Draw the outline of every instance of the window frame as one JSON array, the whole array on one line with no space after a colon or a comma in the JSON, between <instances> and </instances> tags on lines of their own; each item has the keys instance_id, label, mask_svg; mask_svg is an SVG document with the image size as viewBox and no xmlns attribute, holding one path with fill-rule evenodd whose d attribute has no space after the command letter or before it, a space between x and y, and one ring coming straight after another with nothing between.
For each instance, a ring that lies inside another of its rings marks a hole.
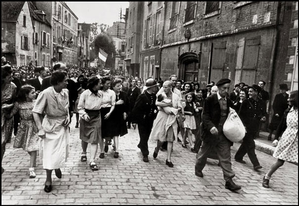
<instances>
[{"instance_id":1,"label":"window frame","mask_svg":"<svg viewBox=\"0 0 299 206\"><path fill-rule=\"evenodd\" d=\"M221 1L217 1L219 2L218 9L218 10L208 13L207 12L207 4L212 2L210 1L206 1L204 5L204 18L207 18L215 16L220 14L221 13L221 9L222 3Z\"/></svg>"},{"instance_id":2,"label":"window frame","mask_svg":"<svg viewBox=\"0 0 299 206\"><path fill-rule=\"evenodd\" d=\"M191 7L191 6L188 7L189 0L188 2L187 0L185 8L184 22L183 26L186 26L191 24L195 22L194 21L196 17L197 9L197 5L198 5L197 1L192 1L194 2L192 6L194 6L194 10L193 19L186 21L186 19L187 9Z\"/></svg>"}]
</instances>

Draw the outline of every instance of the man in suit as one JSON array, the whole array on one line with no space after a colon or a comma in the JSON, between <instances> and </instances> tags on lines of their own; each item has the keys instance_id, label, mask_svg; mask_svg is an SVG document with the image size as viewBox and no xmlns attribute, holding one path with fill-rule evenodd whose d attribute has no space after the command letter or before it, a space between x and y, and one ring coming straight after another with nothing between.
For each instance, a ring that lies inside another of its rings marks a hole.
<instances>
[{"instance_id":1,"label":"man in suit","mask_svg":"<svg viewBox=\"0 0 299 206\"><path fill-rule=\"evenodd\" d=\"M275 96L273 104L273 114L270 125L269 126L269 133L268 140L271 141L272 139L272 134L277 128L283 117L284 112L288 107L288 102L287 100L289 95L286 92L288 91L288 87L287 84L280 84L280 93Z\"/></svg>"},{"instance_id":2,"label":"man in suit","mask_svg":"<svg viewBox=\"0 0 299 206\"><path fill-rule=\"evenodd\" d=\"M138 124L138 130L140 138L140 141L138 145L142 153L144 162L149 162L148 156L149 154L148 146L148 142L150 134L153 124L155 117L156 119L157 111L157 107L155 103L156 101L156 92L157 94L159 88L159 84L152 78L150 78L146 80L145 85L145 91L139 95L134 106L132 113L132 118L133 116L132 122Z\"/></svg>"},{"instance_id":3,"label":"man in suit","mask_svg":"<svg viewBox=\"0 0 299 206\"><path fill-rule=\"evenodd\" d=\"M34 71L36 78L34 78L27 80L27 84L28 84L32 85L35 89L37 94L39 94L41 90L41 88L43 81L46 77L47 76L47 72L45 68L42 66L38 66L34 68Z\"/></svg>"},{"instance_id":4,"label":"man in suit","mask_svg":"<svg viewBox=\"0 0 299 206\"><path fill-rule=\"evenodd\" d=\"M207 97L204 104L203 113L203 132L202 136L203 142L201 147L196 157L195 174L196 176L203 177L202 171L206 164L207 158L211 150L215 148L224 176L225 182L225 188L234 191L241 189L241 186L234 183L232 179L235 175L232 169L231 156L231 147L233 143L224 136L223 129L224 122L225 122L229 112L229 107L233 107L233 104L229 98L228 99L229 94L228 93L230 85L231 80L227 79L222 79L217 82L218 92Z\"/></svg>"},{"instance_id":5,"label":"man in suit","mask_svg":"<svg viewBox=\"0 0 299 206\"><path fill-rule=\"evenodd\" d=\"M137 83L135 79L133 79L131 83L131 87L129 87L127 94L127 95L129 102L129 112L127 121L128 127L129 128L131 128L132 117L131 117L132 115L131 114L133 109L138 96L142 93L141 92L139 88L137 87ZM133 123L134 130L136 125L134 124Z\"/></svg>"}]
</instances>

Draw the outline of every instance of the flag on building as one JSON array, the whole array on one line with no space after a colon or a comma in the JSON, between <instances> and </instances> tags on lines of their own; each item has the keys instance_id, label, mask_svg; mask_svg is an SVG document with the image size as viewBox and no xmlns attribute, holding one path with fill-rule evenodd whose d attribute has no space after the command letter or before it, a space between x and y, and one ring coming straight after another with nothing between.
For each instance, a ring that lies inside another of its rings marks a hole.
<instances>
[{"instance_id":1,"label":"flag on building","mask_svg":"<svg viewBox=\"0 0 299 206\"><path fill-rule=\"evenodd\" d=\"M101 49L99 49L98 57L103 61L106 62L108 54Z\"/></svg>"}]
</instances>

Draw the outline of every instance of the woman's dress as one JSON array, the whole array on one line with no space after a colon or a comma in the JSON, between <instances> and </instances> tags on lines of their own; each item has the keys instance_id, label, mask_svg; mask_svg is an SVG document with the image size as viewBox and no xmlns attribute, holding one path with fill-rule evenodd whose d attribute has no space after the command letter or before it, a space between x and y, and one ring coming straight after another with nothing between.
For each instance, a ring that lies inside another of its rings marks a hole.
<instances>
[{"instance_id":1,"label":"woman's dress","mask_svg":"<svg viewBox=\"0 0 299 206\"><path fill-rule=\"evenodd\" d=\"M20 115L20 122L16 136L14 140L14 144L13 147L16 148L24 148L22 149L28 152L38 151L39 150L40 142L40 138L38 135L38 129L35 123L33 118L33 114L32 110L34 106L34 102L26 102L22 103L16 103L17 105L16 106L18 111Z\"/></svg>"},{"instance_id":2,"label":"woman's dress","mask_svg":"<svg viewBox=\"0 0 299 206\"><path fill-rule=\"evenodd\" d=\"M55 91L53 86L51 86L41 92L37 98L33 110L33 112L40 114L45 114L42 122L42 126L46 134L43 140L43 155L42 153L43 161L43 168L49 170L57 169L63 167L67 157L68 153L68 149L70 130L69 126L63 126L64 121L69 117L69 102L68 89L63 89L59 94Z\"/></svg>"},{"instance_id":3,"label":"woman's dress","mask_svg":"<svg viewBox=\"0 0 299 206\"><path fill-rule=\"evenodd\" d=\"M178 123L177 125L176 115L171 113L172 114L167 114L162 108L158 113L156 118L154 121L152 129L150 135L149 139L154 140L158 140L162 142L163 142L167 141L172 142L177 139ZM179 96L174 93L172 93L172 99L171 97L172 104L172 108L176 109L177 110L182 107L181 102ZM172 129L174 135L168 135L169 129ZM169 99L168 97L165 98Z\"/></svg>"},{"instance_id":4,"label":"woman's dress","mask_svg":"<svg viewBox=\"0 0 299 206\"><path fill-rule=\"evenodd\" d=\"M287 127L283 134L282 135L275 150L273 154L273 157L286 161L297 163L298 163L298 109L291 108L287 116Z\"/></svg>"}]
</instances>

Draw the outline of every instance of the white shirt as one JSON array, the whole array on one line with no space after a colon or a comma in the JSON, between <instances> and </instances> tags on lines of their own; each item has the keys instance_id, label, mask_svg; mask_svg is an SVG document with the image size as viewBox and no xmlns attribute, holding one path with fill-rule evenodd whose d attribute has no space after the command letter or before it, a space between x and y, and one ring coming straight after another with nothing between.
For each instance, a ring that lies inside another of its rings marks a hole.
<instances>
[{"instance_id":1,"label":"white shirt","mask_svg":"<svg viewBox=\"0 0 299 206\"><path fill-rule=\"evenodd\" d=\"M94 94L88 89L86 89L80 96L77 109L78 109L79 114L82 115L86 113L85 110L85 109L92 110L100 110L102 102L103 96L101 91L98 91L98 95L97 96Z\"/></svg>"}]
</instances>

